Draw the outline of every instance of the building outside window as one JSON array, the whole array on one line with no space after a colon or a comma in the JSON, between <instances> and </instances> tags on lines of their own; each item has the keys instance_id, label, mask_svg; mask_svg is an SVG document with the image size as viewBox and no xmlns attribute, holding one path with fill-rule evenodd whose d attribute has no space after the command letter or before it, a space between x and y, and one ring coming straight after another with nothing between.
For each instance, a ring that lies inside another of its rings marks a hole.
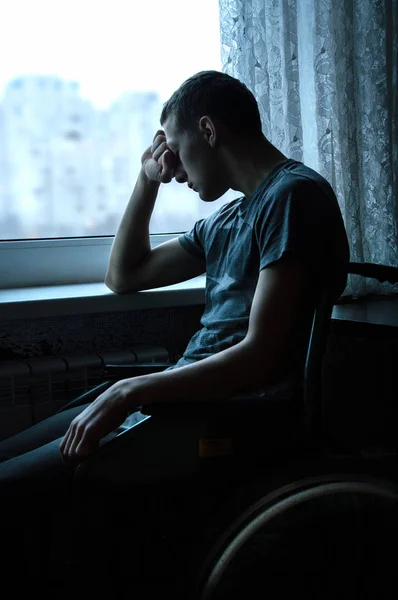
<instances>
[{"instance_id":1,"label":"building outside window","mask_svg":"<svg viewBox=\"0 0 398 600\"><path fill-rule=\"evenodd\" d=\"M100 3L84 0L55 3L50 0L37 0L33 3L22 0L8 0L1 5L0 52L4 58L0 67L0 240L30 240L114 235L137 178L141 156L160 126L159 118L163 103L184 80L197 71L209 69L221 70L218 0L201 0L197 2L170 0L165 11L164 2L137 3L126 0L110 0ZM162 187L151 223L151 234L181 232L190 229L196 220L210 214L224 202L239 195L231 191L218 201L207 206L189 187L173 182Z\"/></svg>"}]
</instances>

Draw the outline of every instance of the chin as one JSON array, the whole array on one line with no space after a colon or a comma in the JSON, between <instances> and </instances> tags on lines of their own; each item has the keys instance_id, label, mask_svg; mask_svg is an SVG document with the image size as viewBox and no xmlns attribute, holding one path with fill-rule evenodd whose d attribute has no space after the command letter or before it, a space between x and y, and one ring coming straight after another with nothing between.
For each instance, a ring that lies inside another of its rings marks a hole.
<instances>
[{"instance_id":1,"label":"chin","mask_svg":"<svg viewBox=\"0 0 398 600\"><path fill-rule=\"evenodd\" d=\"M214 202L217 198L206 196L204 196L200 193L198 193L198 194L200 198L203 202L208 203Z\"/></svg>"},{"instance_id":2,"label":"chin","mask_svg":"<svg viewBox=\"0 0 398 600\"><path fill-rule=\"evenodd\" d=\"M210 190L203 191L199 190L198 193L201 200L205 202L213 202L219 199L225 192L225 190L222 191Z\"/></svg>"}]
</instances>

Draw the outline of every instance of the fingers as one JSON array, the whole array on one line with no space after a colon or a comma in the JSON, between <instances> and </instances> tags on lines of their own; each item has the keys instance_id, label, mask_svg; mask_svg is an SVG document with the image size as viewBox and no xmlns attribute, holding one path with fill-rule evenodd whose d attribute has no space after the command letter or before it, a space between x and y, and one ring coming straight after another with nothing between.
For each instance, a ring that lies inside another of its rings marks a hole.
<instances>
[{"instance_id":1,"label":"fingers","mask_svg":"<svg viewBox=\"0 0 398 600\"><path fill-rule=\"evenodd\" d=\"M165 134L162 130L158 130L155 135L153 141L151 148L152 154L152 155L155 159L154 154L155 152L161 144L166 143L166 138Z\"/></svg>"},{"instance_id":2,"label":"fingers","mask_svg":"<svg viewBox=\"0 0 398 600\"><path fill-rule=\"evenodd\" d=\"M78 443L77 444L74 453L74 455L80 458L84 458L94 453L94 452L99 446L99 442L95 442L93 441L89 442L88 440L83 439Z\"/></svg>"},{"instance_id":3,"label":"fingers","mask_svg":"<svg viewBox=\"0 0 398 600\"><path fill-rule=\"evenodd\" d=\"M88 455L90 452L89 444L87 438L87 431L82 425L78 426L74 421L72 421L60 445L61 454L67 459L73 459L77 457L82 457Z\"/></svg>"},{"instance_id":4,"label":"fingers","mask_svg":"<svg viewBox=\"0 0 398 600\"><path fill-rule=\"evenodd\" d=\"M74 436L73 431L73 420L69 427L62 440L60 446L60 450L62 454L66 457L70 457L70 450L72 442Z\"/></svg>"},{"instance_id":5,"label":"fingers","mask_svg":"<svg viewBox=\"0 0 398 600\"><path fill-rule=\"evenodd\" d=\"M168 146L165 135L163 131L159 130L156 134L153 142L151 147L152 157L155 160L160 164L164 164L159 160L162 155L167 151L175 156ZM168 160L168 164L172 165L171 164L171 158L169 155Z\"/></svg>"},{"instance_id":6,"label":"fingers","mask_svg":"<svg viewBox=\"0 0 398 600\"><path fill-rule=\"evenodd\" d=\"M153 142L155 142L156 138L159 136L163 136L165 139L165 132L161 129L159 129L155 134L153 138Z\"/></svg>"},{"instance_id":7,"label":"fingers","mask_svg":"<svg viewBox=\"0 0 398 600\"><path fill-rule=\"evenodd\" d=\"M169 149L164 136L158 135L155 140L152 146L152 158L161 166L161 170L159 174L159 178L160 182L165 183L169 183L174 176L174 171L176 164L176 158L173 152Z\"/></svg>"},{"instance_id":8,"label":"fingers","mask_svg":"<svg viewBox=\"0 0 398 600\"><path fill-rule=\"evenodd\" d=\"M174 177L176 161L175 156L170 150L166 150L162 156L162 163L161 181L164 183L169 183L172 179Z\"/></svg>"},{"instance_id":9,"label":"fingers","mask_svg":"<svg viewBox=\"0 0 398 600\"><path fill-rule=\"evenodd\" d=\"M158 161L158 160L162 155L165 151L169 150L166 142L164 141L162 142L160 142L158 146L152 151L152 156L154 160Z\"/></svg>"},{"instance_id":10,"label":"fingers","mask_svg":"<svg viewBox=\"0 0 398 600\"><path fill-rule=\"evenodd\" d=\"M148 157L147 163L150 169L150 178L151 178L161 183L169 183L173 178L175 174L175 170L177 163L177 159L174 153L170 149L167 144L165 133L163 130L158 130L155 134L150 150L150 158Z\"/></svg>"}]
</instances>

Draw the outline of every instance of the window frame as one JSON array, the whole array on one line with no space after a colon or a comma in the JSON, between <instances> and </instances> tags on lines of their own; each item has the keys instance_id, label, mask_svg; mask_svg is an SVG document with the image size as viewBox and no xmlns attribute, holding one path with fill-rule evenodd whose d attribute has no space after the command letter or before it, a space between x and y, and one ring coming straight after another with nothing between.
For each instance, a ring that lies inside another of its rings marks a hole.
<instances>
[{"instance_id":1,"label":"window frame","mask_svg":"<svg viewBox=\"0 0 398 600\"><path fill-rule=\"evenodd\" d=\"M103 282L104 280L114 236L103 236L72 238L53 238L33 240L0 241L0 289L11 289L29 287ZM177 237L184 232L165 234L151 234L150 239L152 248L164 242Z\"/></svg>"}]
</instances>

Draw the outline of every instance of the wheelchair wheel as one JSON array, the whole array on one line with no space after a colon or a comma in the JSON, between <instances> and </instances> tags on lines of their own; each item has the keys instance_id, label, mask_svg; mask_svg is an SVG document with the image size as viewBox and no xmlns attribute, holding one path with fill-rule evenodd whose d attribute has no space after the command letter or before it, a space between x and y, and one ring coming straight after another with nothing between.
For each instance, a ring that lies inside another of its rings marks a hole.
<instances>
[{"instance_id":1,"label":"wheelchair wheel","mask_svg":"<svg viewBox=\"0 0 398 600\"><path fill-rule=\"evenodd\" d=\"M219 600L305 597L307 599L377 599L390 600L398 598L398 578L396 566L398 558L398 489L390 483L361 476L337 476L318 477L293 483L267 495L250 507L226 532L213 548L202 570L194 596L195 600Z\"/></svg>"}]
</instances>

